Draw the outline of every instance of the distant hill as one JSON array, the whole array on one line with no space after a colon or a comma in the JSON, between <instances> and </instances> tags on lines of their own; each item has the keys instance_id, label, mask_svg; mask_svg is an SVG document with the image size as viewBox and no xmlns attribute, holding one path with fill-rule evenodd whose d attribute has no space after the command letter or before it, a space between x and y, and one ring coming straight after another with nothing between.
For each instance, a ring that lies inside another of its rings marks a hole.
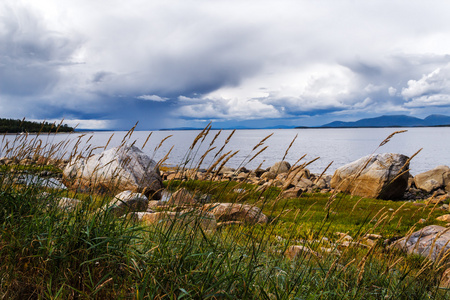
<instances>
[{"instance_id":1,"label":"distant hill","mask_svg":"<svg viewBox=\"0 0 450 300\"><path fill-rule=\"evenodd\" d=\"M417 127L440 126L450 126L450 116L440 115L431 115L423 119L418 118L404 115L391 115L387 116L385 115L379 117L371 118L367 118L352 122L335 121L321 126L319 127L326 128L336 128L369 127Z\"/></svg>"}]
</instances>

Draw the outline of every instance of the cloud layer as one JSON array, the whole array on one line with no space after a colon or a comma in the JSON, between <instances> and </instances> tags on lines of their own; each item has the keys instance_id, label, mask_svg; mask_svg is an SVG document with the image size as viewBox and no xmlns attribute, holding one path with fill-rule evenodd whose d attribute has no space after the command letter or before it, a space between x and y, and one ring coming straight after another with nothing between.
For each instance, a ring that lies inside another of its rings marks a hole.
<instances>
[{"instance_id":1,"label":"cloud layer","mask_svg":"<svg viewBox=\"0 0 450 300\"><path fill-rule=\"evenodd\" d=\"M450 72L450 26L446 13L450 7L445 1L434 1L430 4L422 1L288 1L209 1L197 0L175 1L94 1L80 0L75 2L66 0L19 1L5 0L0 5L0 105L2 117L38 119L55 119L78 120L85 127L127 128L140 121L141 130L183 126L200 126L212 120L227 127L250 120L262 128L267 124L318 125L337 119L352 120L367 116L398 113L422 116L432 113L450 113L450 89L448 83Z\"/></svg>"}]
</instances>

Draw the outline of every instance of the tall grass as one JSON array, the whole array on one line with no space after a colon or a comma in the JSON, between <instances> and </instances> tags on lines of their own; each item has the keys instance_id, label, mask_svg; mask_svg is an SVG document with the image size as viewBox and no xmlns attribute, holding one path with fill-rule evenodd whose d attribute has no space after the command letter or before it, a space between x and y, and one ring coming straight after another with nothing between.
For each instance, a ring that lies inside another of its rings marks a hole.
<instances>
[{"instance_id":1,"label":"tall grass","mask_svg":"<svg viewBox=\"0 0 450 300\"><path fill-rule=\"evenodd\" d=\"M178 213L179 222L161 222L149 225L127 217L117 218L101 207L111 199L111 195L47 189L37 185L23 185L16 178L25 172L39 174L43 170L48 170L47 164L58 165L66 158L89 157L95 148L81 145L80 137L71 150L67 150L68 140L55 145L40 143L36 137L18 136L11 142L2 142L2 155L7 156L16 166L3 168L0 180L0 298L5 299L285 299L446 299L449 295L445 289L439 287L440 277L447 264L430 262L422 257L407 256L384 246L381 240L370 246L360 246L365 233L383 233L383 229L388 230L388 237L392 236L393 224L400 224L403 208L412 209L409 205L398 204L394 213L382 208L376 214L370 209L361 213L358 208L365 205L365 201L338 194L313 195L309 193L298 199L283 199L279 193L284 189L271 185L259 190L245 180L239 183L230 181L217 182L220 171L236 152L225 149L234 132L230 134L222 145L216 145L218 133L209 141L210 124L195 139L176 171L184 176L165 183L168 189L174 191L182 187L187 188L195 195L210 194L215 202L251 203L260 207L270 218L269 224L236 224L222 227L213 233L200 227L201 216L189 211ZM344 247L344 239L334 235L334 231L349 224L352 213L360 221L351 224L354 243ZM243 168L264 150L268 136L256 145L241 164ZM81 199L83 204L72 210L60 208L59 200L63 196ZM300 251L294 259L287 258L285 254L294 245L300 245L310 250ZM17 167L26 157L41 163L25 168ZM300 159L292 169L294 173L306 167L310 162L300 163ZM206 166L202 163L206 155L214 156L217 160ZM430 209L421 209L414 218L430 214ZM121 143L123 147L133 134L134 126ZM189 226L181 219L194 217ZM198 149L204 144L208 147L202 155ZM371 205L384 205L369 199ZM206 169L205 173L197 173L201 169ZM60 173L56 167L51 172ZM159 149L164 140L154 150Z\"/></svg>"}]
</instances>

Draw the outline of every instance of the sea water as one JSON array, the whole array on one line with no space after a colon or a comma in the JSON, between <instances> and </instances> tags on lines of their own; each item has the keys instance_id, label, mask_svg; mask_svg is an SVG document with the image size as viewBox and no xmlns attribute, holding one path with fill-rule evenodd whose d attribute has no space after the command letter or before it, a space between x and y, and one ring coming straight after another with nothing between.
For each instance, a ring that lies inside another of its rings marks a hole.
<instances>
[{"instance_id":1,"label":"sea water","mask_svg":"<svg viewBox=\"0 0 450 300\"><path fill-rule=\"evenodd\" d=\"M206 168L223 153L239 151L236 155L227 162L227 166L235 168L242 166L252 169L260 166L266 168L283 159L293 163L305 155L300 164L319 158L307 166L313 173L320 173L332 162L326 173L332 174L336 168L370 154L387 152L404 154L410 156L422 148L421 152L411 161L410 168L413 175L429 170L439 165L450 165L449 145L450 127L428 127L424 128L362 128L328 129L287 129L265 130L236 130L220 153L218 153L233 130L211 130L206 137L199 140L193 149L189 149L200 131L195 130L177 131L136 131L126 138L126 143L135 145L157 161L161 159L172 149L165 164L173 166L180 165L185 165L189 167L196 167L202 155L211 147L217 147L205 157L201 167ZM88 150L97 147L92 153L98 153L104 150L105 145L109 148L120 145L127 133L123 131L99 131L97 132L77 132L69 134L42 134L38 137L46 144L54 144L62 142L68 142L65 151L70 152L73 148L77 139L82 135L77 149ZM379 148L380 143L392 133L399 130L408 130L392 137L389 142ZM270 134L274 134L264 142L264 144L253 150L259 142ZM14 141L15 135L8 135L2 144L2 149L7 140ZM249 162L252 157L267 145L266 150ZM29 135L27 140L36 139L36 135ZM214 143L210 145L216 135L218 135ZM161 145L161 141L167 138ZM147 143L143 146L148 137Z\"/></svg>"}]
</instances>

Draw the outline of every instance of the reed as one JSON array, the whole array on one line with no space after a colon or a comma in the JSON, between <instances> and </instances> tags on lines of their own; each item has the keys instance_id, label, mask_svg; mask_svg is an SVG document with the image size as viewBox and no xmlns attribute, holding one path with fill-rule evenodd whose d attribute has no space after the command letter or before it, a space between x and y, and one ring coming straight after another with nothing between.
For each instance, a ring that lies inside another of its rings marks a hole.
<instances>
[{"instance_id":1,"label":"reed","mask_svg":"<svg viewBox=\"0 0 450 300\"><path fill-rule=\"evenodd\" d=\"M89 144L91 137L74 136L71 142L49 143L39 135L19 136L1 140L1 153L14 163L0 168L0 298L5 299L223 299L448 299L448 291L439 287L439 280L447 265L448 253L443 253L438 263L426 258L411 257L389 248L378 242L368 247L360 247L363 237L372 231L386 238L411 234L414 227L425 226L417 221L426 216L429 220L437 214L435 207L417 208L406 202L384 202L380 200L351 197L341 194L321 194L303 193L299 198L287 199L280 196L283 190L274 181L260 189L250 182L251 172L237 180L235 171L229 179L219 178L220 172L239 150L225 149L235 132L230 133L222 145L216 145L220 131L211 138L210 123L194 140L176 171L183 174L182 178L164 182L172 193L184 187L196 197L208 194L214 202L228 202L258 206L270 219L266 225L233 222L224 224L213 233L201 227L205 211L196 214L195 206L181 211L174 207L175 221L161 221L151 225L126 217L118 218L103 207L111 201L111 194L85 193L78 190L57 190L33 184L23 184L17 179L25 174L38 176L42 171L51 171L55 176L61 174L61 166L82 158L91 157L99 148ZM239 165L244 166L265 150L270 134L258 143ZM62 196L81 200L81 205L73 210L62 209L59 205ZM303 157L294 164L289 175L295 176L318 158L299 164ZM284 254L294 245L303 245L305 250L291 260ZM336 231L347 232L355 239L347 247L343 238L336 238ZM131 138L137 124L123 138L121 145L134 144ZM199 172L207 155L216 158L203 172ZM169 136L153 146L153 153L157 152ZM295 143L295 137L282 157L284 159ZM157 165L161 167L170 154L170 150ZM113 185L121 182L119 171L113 181ZM25 166L19 162L29 158L33 163ZM395 133L380 144L386 144ZM143 148L149 142L150 134L145 141ZM206 148L203 152L199 152L203 144ZM103 148L107 149L112 137Z\"/></svg>"}]
</instances>

